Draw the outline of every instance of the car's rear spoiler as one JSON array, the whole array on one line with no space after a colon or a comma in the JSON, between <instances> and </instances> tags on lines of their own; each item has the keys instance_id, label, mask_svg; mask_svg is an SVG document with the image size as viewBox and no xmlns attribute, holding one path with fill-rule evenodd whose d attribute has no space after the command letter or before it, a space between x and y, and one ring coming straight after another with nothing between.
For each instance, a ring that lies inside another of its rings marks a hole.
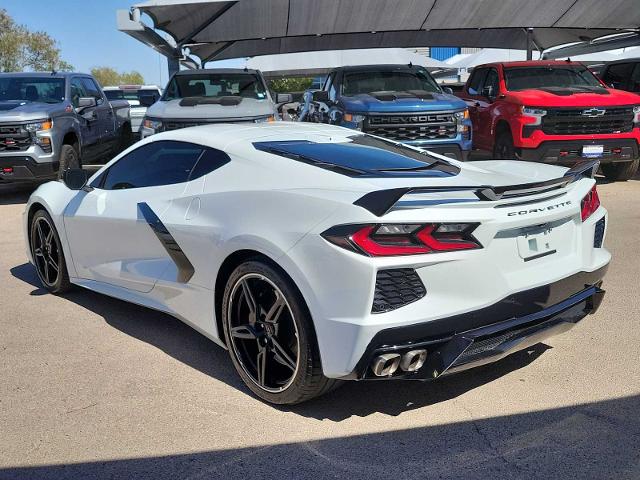
<instances>
[{"instance_id":1,"label":"car's rear spoiler","mask_svg":"<svg viewBox=\"0 0 640 480\"><path fill-rule=\"evenodd\" d=\"M582 178L593 178L599 166L599 160L595 160L581 163L568 170L562 177L542 182L497 187L487 186L426 187L406 187L374 191L366 194L353 203L380 217L384 215L404 196L411 193L435 193L463 191L472 191L480 201L494 201L513 198L542 193L562 188L573 182Z\"/></svg>"}]
</instances>

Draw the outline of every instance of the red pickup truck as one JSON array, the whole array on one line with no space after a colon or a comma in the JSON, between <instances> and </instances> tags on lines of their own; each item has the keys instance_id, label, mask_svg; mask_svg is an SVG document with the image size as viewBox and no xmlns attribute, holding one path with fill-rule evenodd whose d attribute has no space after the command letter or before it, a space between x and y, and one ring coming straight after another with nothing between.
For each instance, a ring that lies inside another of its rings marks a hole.
<instances>
[{"instance_id":1,"label":"red pickup truck","mask_svg":"<svg viewBox=\"0 0 640 480\"><path fill-rule=\"evenodd\" d=\"M496 159L518 159L568 165L572 165L581 159L600 159L603 173L611 180L628 180L638 171L640 135L640 95L609 88L581 63L562 61L529 61L525 62L492 63L476 67L459 95L468 104L471 116L474 149L491 151Z\"/></svg>"}]
</instances>

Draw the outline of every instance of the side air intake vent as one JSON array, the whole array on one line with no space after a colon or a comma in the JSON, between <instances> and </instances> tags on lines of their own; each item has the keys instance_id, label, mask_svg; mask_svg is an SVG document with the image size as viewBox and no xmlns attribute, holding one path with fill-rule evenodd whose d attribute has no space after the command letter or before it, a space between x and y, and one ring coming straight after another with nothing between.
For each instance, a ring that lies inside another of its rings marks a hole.
<instances>
[{"instance_id":1,"label":"side air intake vent","mask_svg":"<svg viewBox=\"0 0 640 480\"><path fill-rule=\"evenodd\" d=\"M594 241L594 248L601 248L603 243L604 236L605 230L605 218L603 217L595 224Z\"/></svg>"},{"instance_id":2,"label":"side air intake vent","mask_svg":"<svg viewBox=\"0 0 640 480\"><path fill-rule=\"evenodd\" d=\"M372 309L372 313L381 313L390 311L411 303L418 300L426 295L426 290L415 270L408 268L394 269L382 270L377 273L375 292Z\"/></svg>"}]
</instances>

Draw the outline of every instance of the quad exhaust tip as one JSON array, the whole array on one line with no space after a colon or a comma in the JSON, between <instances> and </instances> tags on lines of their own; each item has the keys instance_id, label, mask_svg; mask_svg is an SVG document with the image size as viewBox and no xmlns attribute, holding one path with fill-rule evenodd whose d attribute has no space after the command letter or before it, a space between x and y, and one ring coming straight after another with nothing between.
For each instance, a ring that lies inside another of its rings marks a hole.
<instances>
[{"instance_id":1,"label":"quad exhaust tip","mask_svg":"<svg viewBox=\"0 0 640 480\"><path fill-rule=\"evenodd\" d=\"M401 361L401 355L397 353L388 353L377 356L372 363L372 370L374 374L379 377L390 376L394 374L397 370L400 365Z\"/></svg>"},{"instance_id":2,"label":"quad exhaust tip","mask_svg":"<svg viewBox=\"0 0 640 480\"><path fill-rule=\"evenodd\" d=\"M388 353L382 354L374 358L371 367L375 376L381 377L392 376L399 368L406 372L415 372L423 366L427 357L427 351L423 349L418 349L409 351L402 355L398 353Z\"/></svg>"},{"instance_id":3,"label":"quad exhaust tip","mask_svg":"<svg viewBox=\"0 0 640 480\"><path fill-rule=\"evenodd\" d=\"M417 350L412 350L404 354L400 364L400 368L404 371L408 372L412 372L416 371L421 368L424 364L426 360L427 356L427 351L423 349L419 349Z\"/></svg>"}]
</instances>

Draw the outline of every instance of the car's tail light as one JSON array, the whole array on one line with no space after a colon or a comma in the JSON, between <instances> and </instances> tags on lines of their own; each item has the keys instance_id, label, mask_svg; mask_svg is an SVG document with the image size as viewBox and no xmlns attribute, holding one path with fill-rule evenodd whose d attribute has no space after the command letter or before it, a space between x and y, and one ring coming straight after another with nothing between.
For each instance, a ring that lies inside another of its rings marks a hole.
<instances>
[{"instance_id":1,"label":"car's tail light","mask_svg":"<svg viewBox=\"0 0 640 480\"><path fill-rule=\"evenodd\" d=\"M420 254L474 249L483 247L471 234L478 224L474 223L435 223L433 224L388 224L344 225L333 227L321 234L325 239L334 244L354 252L371 256L391 256Z\"/></svg>"},{"instance_id":2,"label":"car's tail light","mask_svg":"<svg viewBox=\"0 0 640 480\"><path fill-rule=\"evenodd\" d=\"M582 199L581 204L581 216L583 222L592 215L600 206L600 202L596 187L596 185L594 185L588 194Z\"/></svg>"}]
</instances>

